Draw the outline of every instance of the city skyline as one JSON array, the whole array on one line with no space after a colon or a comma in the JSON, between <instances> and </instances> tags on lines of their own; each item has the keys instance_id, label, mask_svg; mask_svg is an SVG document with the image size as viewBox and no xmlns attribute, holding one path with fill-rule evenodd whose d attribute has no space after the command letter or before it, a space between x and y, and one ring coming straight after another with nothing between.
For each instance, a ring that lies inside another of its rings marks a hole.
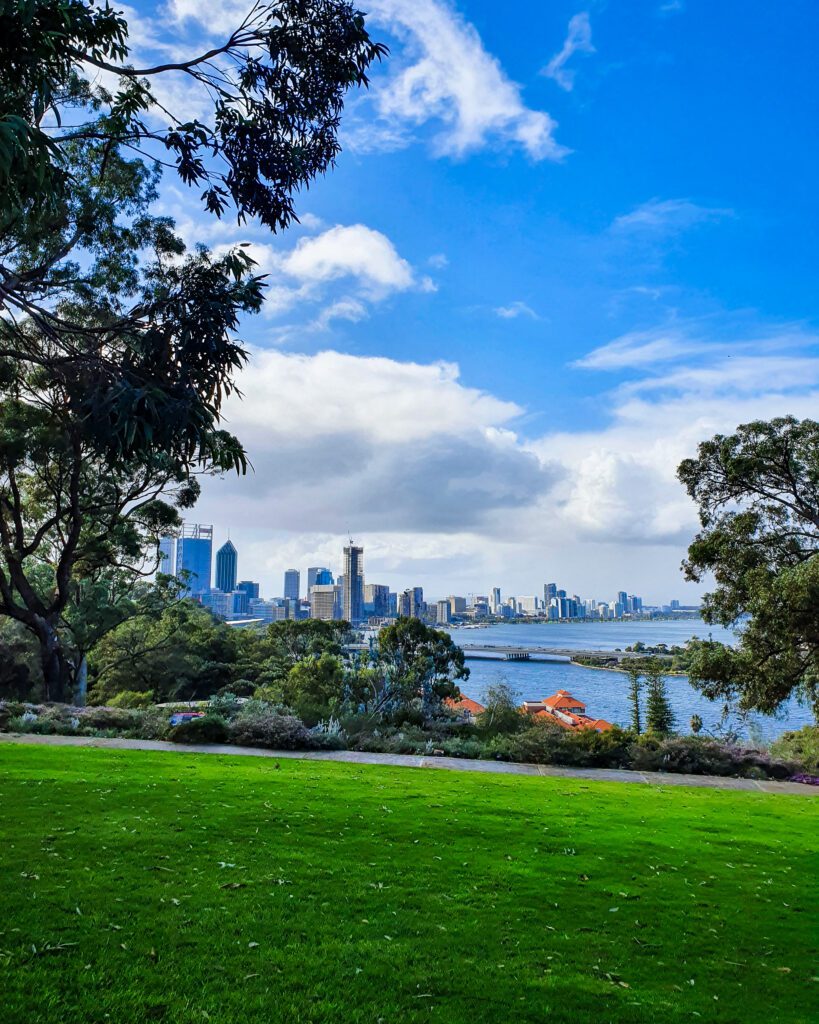
<instances>
[{"instance_id":1,"label":"city skyline","mask_svg":"<svg viewBox=\"0 0 819 1024\"><path fill-rule=\"evenodd\" d=\"M159 571L166 571L173 557L178 571L186 569L193 574L185 593L199 597L211 590L225 592L218 582L248 593L248 598L311 606L311 591L321 592L321 608L338 606L339 616L355 621L365 618L364 606L375 607L371 614L387 614L388 596L394 600L398 614L415 615L420 607L452 603L451 613L456 616L462 610L452 602L463 601L465 607L474 607L476 602L486 604L487 612L498 616L500 607L512 600L522 613L538 614L554 603L558 618L572 618L594 613L599 606L607 606L615 616L639 611L643 607L692 607L699 602L688 603L675 597L647 601L630 591L616 590L610 598L602 588L596 588L603 598L583 596L554 582L546 582L513 592L500 586L473 588L459 593L452 587L445 593L435 594L420 583L391 585L388 581L367 579L364 570L364 546L354 544L351 538L342 549L342 572L334 574L328 566L308 566L305 572L306 590L301 594L301 569L291 567L283 572L281 588L266 588L261 580L236 582L241 567L239 551L230 538L213 554L214 526L184 522L176 537L162 537L159 546ZM205 601L219 613L229 605L218 600ZM188 546L188 555L183 554L183 540ZM240 611L231 605L231 611Z\"/></svg>"}]
</instances>

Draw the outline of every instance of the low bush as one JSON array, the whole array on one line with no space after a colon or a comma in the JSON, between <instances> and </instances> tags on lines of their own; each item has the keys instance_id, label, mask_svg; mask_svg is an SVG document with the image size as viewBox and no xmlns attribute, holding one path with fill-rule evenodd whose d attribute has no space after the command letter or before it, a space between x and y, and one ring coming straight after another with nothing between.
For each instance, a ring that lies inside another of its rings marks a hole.
<instances>
[{"instance_id":1,"label":"low bush","mask_svg":"<svg viewBox=\"0 0 819 1024\"><path fill-rule=\"evenodd\" d=\"M819 725L805 725L799 730L786 732L771 745L771 752L774 756L787 761L795 761L808 773L819 773Z\"/></svg>"},{"instance_id":2,"label":"low bush","mask_svg":"<svg viewBox=\"0 0 819 1024\"><path fill-rule=\"evenodd\" d=\"M630 734L616 727L601 733L591 730L568 730L546 720L537 720L529 725L525 730L515 735L500 735L492 738L487 745L489 755L501 760L545 764L556 764L581 767L620 768L628 766L629 756Z\"/></svg>"},{"instance_id":3,"label":"low bush","mask_svg":"<svg viewBox=\"0 0 819 1024\"><path fill-rule=\"evenodd\" d=\"M129 733L138 727L140 712L134 709L118 708L106 706L75 709L82 730L114 730L118 733Z\"/></svg>"},{"instance_id":4,"label":"low bush","mask_svg":"<svg viewBox=\"0 0 819 1024\"><path fill-rule=\"evenodd\" d=\"M137 709L148 709L153 703L153 695L152 691L139 691L125 690L118 693L108 701L108 706L114 708Z\"/></svg>"},{"instance_id":5,"label":"low bush","mask_svg":"<svg viewBox=\"0 0 819 1024\"><path fill-rule=\"evenodd\" d=\"M172 728L170 724L170 709L155 706L139 712L129 733L131 737L139 739L158 740L169 739Z\"/></svg>"},{"instance_id":6,"label":"low bush","mask_svg":"<svg viewBox=\"0 0 819 1024\"><path fill-rule=\"evenodd\" d=\"M213 714L208 714L201 717L186 720L171 729L169 736L173 742L198 744L217 743L226 743L230 737L229 727L225 719Z\"/></svg>"},{"instance_id":7,"label":"low bush","mask_svg":"<svg viewBox=\"0 0 819 1024\"><path fill-rule=\"evenodd\" d=\"M796 764L772 757L767 751L752 748L744 748L721 743L710 738L694 737L673 737L664 739L648 735L640 737L631 747L631 767L636 770L661 771L676 773L759 778L787 778L796 772Z\"/></svg>"},{"instance_id":8,"label":"low bush","mask_svg":"<svg viewBox=\"0 0 819 1024\"><path fill-rule=\"evenodd\" d=\"M230 739L237 744L263 747L271 749L311 749L319 745L304 724L294 716L280 713L274 706L262 701L251 700L244 704L229 727Z\"/></svg>"}]
</instances>

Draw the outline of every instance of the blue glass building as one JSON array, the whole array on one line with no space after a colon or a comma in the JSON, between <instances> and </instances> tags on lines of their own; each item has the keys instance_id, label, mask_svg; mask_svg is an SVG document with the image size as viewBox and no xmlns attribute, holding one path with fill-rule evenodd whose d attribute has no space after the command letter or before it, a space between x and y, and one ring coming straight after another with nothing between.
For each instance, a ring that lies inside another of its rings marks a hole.
<instances>
[{"instance_id":1,"label":"blue glass building","mask_svg":"<svg viewBox=\"0 0 819 1024\"><path fill-rule=\"evenodd\" d=\"M176 575L186 583L186 593L192 596L198 596L209 591L211 584L212 552L213 526L196 524L194 525L185 525L176 543ZM189 574L186 578L183 573Z\"/></svg>"},{"instance_id":2,"label":"blue glass building","mask_svg":"<svg viewBox=\"0 0 819 1024\"><path fill-rule=\"evenodd\" d=\"M217 552L215 564L215 588L223 592L231 593L236 589L238 558L237 550L229 539Z\"/></svg>"}]
</instances>

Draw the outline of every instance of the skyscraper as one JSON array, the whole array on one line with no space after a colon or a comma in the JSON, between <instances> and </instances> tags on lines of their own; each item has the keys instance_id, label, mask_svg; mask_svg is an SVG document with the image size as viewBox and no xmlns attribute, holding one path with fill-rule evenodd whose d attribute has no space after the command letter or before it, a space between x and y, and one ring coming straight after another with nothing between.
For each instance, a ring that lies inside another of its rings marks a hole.
<instances>
[{"instance_id":1,"label":"skyscraper","mask_svg":"<svg viewBox=\"0 0 819 1024\"><path fill-rule=\"evenodd\" d=\"M307 591L308 597L313 586L317 585L332 585L334 581L332 572L327 567L309 567L307 571Z\"/></svg>"},{"instance_id":2,"label":"skyscraper","mask_svg":"<svg viewBox=\"0 0 819 1024\"><path fill-rule=\"evenodd\" d=\"M186 592L194 596L209 592L211 584L212 550L213 526L198 524L190 525L186 524L176 542L176 575L185 581ZM187 579L182 573L188 574Z\"/></svg>"},{"instance_id":3,"label":"skyscraper","mask_svg":"<svg viewBox=\"0 0 819 1024\"><path fill-rule=\"evenodd\" d=\"M217 552L215 562L215 588L225 593L231 593L236 589L238 558L237 550L229 539Z\"/></svg>"},{"instance_id":4,"label":"skyscraper","mask_svg":"<svg viewBox=\"0 0 819 1024\"><path fill-rule=\"evenodd\" d=\"M159 547L159 557L158 572L168 575L174 575L175 571L175 559L176 537L167 535L160 538Z\"/></svg>"},{"instance_id":5,"label":"skyscraper","mask_svg":"<svg viewBox=\"0 0 819 1024\"><path fill-rule=\"evenodd\" d=\"M300 574L298 570L290 569L285 572L284 577L284 598L288 600L298 600L300 593Z\"/></svg>"},{"instance_id":6,"label":"skyscraper","mask_svg":"<svg viewBox=\"0 0 819 1024\"><path fill-rule=\"evenodd\" d=\"M556 583L546 583L544 586L544 604L548 607L551 603L552 599L557 598L558 594L558 591Z\"/></svg>"},{"instance_id":7,"label":"skyscraper","mask_svg":"<svg viewBox=\"0 0 819 1024\"><path fill-rule=\"evenodd\" d=\"M349 545L343 549L344 559L343 598L343 618L351 623L359 623L363 618L363 592L364 584L363 547L355 546L351 538Z\"/></svg>"},{"instance_id":8,"label":"skyscraper","mask_svg":"<svg viewBox=\"0 0 819 1024\"><path fill-rule=\"evenodd\" d=\"M492 589L491 602L491 610L493 615L498 615L501 605L501 590L498 586Z\"/></svg>"},{"instance_id":9,"label":"skyscraper","mask_svg":"<svg viewBox=\"0 0 819 1024\"><path fill-rule=\"evenodd\" d=\"M236 587L237 590L245 592L248 596L248 600L259 598L260 588L259 583L254 581L240 581Z\"/></svg>"},{"instance_id":10,"label":"skyscraper","mask_svg":"<svg viewBox=\"0 0 819 1024\"><path fill-rule=\"evenodd\" d=\"M326 620L337 620L342 617L341 596L341 587L330 584L314 584L310 593L310 613L312 618Z\"/></svg>"}]
</instances>

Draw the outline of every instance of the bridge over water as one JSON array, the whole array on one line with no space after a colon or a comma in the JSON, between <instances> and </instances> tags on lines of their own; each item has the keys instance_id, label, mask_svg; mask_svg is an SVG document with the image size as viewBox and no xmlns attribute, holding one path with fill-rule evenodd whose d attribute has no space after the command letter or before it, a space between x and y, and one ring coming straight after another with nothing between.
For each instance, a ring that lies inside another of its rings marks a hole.
<instances>
[{"instance_id":1,"label":"bridge over water","mask_svg":"<svg viewBox=\"0 0 819 1024\"><path fill-rule=\"evenodd\" d=\"M461 643L460 646L467 660L496 660L521 662L542 661L568 662L582 658L619 663L625 660L645 658L645 653L612 650L565 648L541 646L522 646L500 645L485 643ZM347 649L353 651L369 651L369 644L349 644Z\"/></svg>"}]
</instances>

